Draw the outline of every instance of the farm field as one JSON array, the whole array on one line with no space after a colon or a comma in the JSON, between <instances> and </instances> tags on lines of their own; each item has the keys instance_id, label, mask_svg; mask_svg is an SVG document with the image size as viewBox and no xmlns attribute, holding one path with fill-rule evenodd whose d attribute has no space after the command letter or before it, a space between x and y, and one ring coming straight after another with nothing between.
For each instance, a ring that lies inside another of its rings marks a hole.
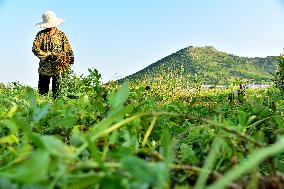
<instances>
[{"instance_id":1,"label":"farm field","mask_svg":"<svg viewBox=\"0 0 284 189\"><path fill-rule=\"evenodd\" d=\"M127 82L120 84L113 82L102 84L100 80L100 74L95 70L89 69L89 76L79 76L73 75L62 79L61 90L59 98L55 100L50 96L39 96L37 90L15 82L0 87L0 188L11 189L54 189L58 188L69 189L96 189L100 188L113 189L125 188L134 189L145 189L152 188L157 189L172 188L176 189L191 188L199 189L206 188L210 189L233 188L284 188L284 167L284 126L283 122L284 104L282 92L273 87L258 89L247 89L245 95L232 96L232 92L238 89L236 85L226 89L188 90L186 84L180 79L150 83L146 81L138 83Z\"/></svg>"}]
</instances>

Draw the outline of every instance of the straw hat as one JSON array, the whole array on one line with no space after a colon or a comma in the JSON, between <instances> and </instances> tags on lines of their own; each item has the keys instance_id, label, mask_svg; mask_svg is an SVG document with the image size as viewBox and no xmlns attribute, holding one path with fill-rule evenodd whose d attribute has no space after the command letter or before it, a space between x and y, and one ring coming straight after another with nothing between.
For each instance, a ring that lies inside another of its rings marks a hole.
<instances>
[{"instance_id":1,"label":"straw hat","mask_svg":"<svg viewBox=\"0 0 284 189\"><path fill-rule=\"evenodd\" d=\"M56 14L52 11L47 11L43 13L42 18L43 22L37 23L36 26L43 28L47 28L56 27L63 23L64 21L64 19L57 18Z\"/></svg>"}]
</instances>

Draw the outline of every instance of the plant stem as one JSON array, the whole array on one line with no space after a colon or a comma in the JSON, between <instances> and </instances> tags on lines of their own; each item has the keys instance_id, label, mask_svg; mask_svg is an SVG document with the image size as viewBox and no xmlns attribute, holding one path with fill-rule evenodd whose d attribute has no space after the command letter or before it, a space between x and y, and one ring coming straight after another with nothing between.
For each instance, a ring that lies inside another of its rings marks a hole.
<instances>
[{"instance_id":1,"label":"plant stem","mask_svg":"<svg viewBox=\"0 0 284 189\"><path fill-rule=\"evenodd\" d=\"M91 141L94 141L99 138L107 135L112 132L129 123L133 121L142 117L149 116L153 116L157 117L162 116L167 116L184 117L191 120L195 120L204 122L209 124L213 126L213 127L220 128L230 133L234 134L247 141L252 143L253 144L258 147L263 147L267 146L263 144L256 141L252 139L248 136L244 134L242 134L234 130L228 128L223 124L216 123L208 119L190 115L183 116L183 115L177 113L161 112L145 112L147 113L142 113L135 115L132 116L121 121L98 133L94 135L91 139ZM89 145L85 142L78 150L76 154L77 155L78 155Z\"/></svg>"},{"instance_id":2,"label":"plant stem","mask_svg":"<svg viewBox=\"0 0 284 189\"><path fill-rule=\"evenodd\" d=\"M196 116L192 116L191 115L187 116L184 116L187 118L191 120L198 120L209 124L213 126L213 127L220 128L226 131L227 132L234 134L247 141L253 144L258 147L263 147L267 146L267 145L260 143L252 139L248 136L244 134L242 134L234 130L228 128L223 124L216 123L210 120L205 118L201 118Z\"/></svg>"},{"instance_id":3,"label":"plant stem","mask_svg":"<svg viewBox=\"0 0 284 189\"><path fill-rule=\"evenodd\" d=\"M156 123L158 116L154 116L153 120L152 120L151 124L148 129L145 135L142 143L142 147L145 147L145 145L154 127Z\"/></svg>"}]
</instances>

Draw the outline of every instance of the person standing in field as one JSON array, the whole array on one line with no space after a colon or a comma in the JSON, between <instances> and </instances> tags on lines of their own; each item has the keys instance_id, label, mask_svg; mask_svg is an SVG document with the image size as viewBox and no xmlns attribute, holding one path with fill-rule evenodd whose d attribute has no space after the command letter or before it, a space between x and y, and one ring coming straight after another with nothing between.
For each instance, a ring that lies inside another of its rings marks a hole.
<instances>
[{"instance_id":1,"label":"person standing in field","mask_svg":"<svg viewBox=\"0 0 284 189\"><path fill-rule=\"evenodd\" d=\"M62 73L67 72L74 61L74 57L72 49L67 37L64 32L60 31L57 27L65 21L57 17L55 13L51 11L48 11L42 14L42 23L37 23L36 26L44 29L38 32L33 43L32 52L40 59L38 71L39 75L38 86L39 93L43 95L47 94L49 90L50 79L52 78L52 89L53 97L56 98L58 92L59 86L58 81Z\"/></svg>"}]
</instances>

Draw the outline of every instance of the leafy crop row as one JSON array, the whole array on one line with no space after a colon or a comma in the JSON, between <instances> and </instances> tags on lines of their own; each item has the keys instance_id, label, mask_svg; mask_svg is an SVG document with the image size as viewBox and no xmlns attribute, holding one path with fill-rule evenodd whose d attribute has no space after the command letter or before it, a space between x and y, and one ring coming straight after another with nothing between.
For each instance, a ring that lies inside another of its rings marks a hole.
<instances>
[{"instance_id":1,"label":"leafy crop row","mask_svg":"<svg viewBox=\"0 0 284 189\"><path fill-rule=\"evenodd\" d=\"M86 76L78 76L72 74L62 79L60 98L54 100L49 96L39 96L35 89L15 83L0 89L0 188L11 189L22 188L26 189L57 188L71 189L100 188L133 188L137 189L158 188L215 188L236 187L243 188L247 187L256 188L261 185L268 188L273 185L279 188L283 185L282 176L284 169L283 118L284 104L279 91L273 88L265 90L248 90L244 96L229 100L228 96L234 89L218 90L198 90L184 93L179 93L176 86L160 83L125 83L121 86L115 83L101 84L98 71L90 69L90 74ZM171 93L167 91L176 91Z\"/></svg>"}]
</instances>

